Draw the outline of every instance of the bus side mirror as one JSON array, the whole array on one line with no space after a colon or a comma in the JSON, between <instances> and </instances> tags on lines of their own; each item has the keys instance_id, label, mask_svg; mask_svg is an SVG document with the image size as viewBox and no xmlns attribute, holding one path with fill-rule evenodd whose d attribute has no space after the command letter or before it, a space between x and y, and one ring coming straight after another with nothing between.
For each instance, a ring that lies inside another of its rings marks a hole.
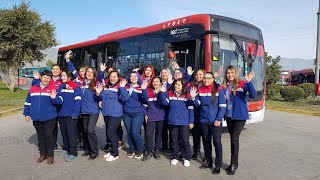
<instances>
[{"instance_id":1,"label":"bus side mirror","mask_svg":"<svg viewBox=\"0 0 320 180\"><path fill-rule=\"evenodd\" d=\"M215 61L219 61L220 47L218 42L212 42L212 51L211 49L212 53L212 60Z\"/></svg>"}]
</instances>

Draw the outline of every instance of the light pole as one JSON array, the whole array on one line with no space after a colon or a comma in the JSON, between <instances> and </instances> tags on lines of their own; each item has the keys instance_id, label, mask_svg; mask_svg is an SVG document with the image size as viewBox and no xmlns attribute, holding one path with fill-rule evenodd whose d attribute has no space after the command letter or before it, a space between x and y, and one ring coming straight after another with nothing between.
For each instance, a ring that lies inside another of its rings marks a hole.
<instances>
[{"instance_id":1,"label":"light pole","mask_svg":"<svg viewBox=\"0 0 320 180\"><path fill-rule=\"evenodd\" d=\"M186 57L189 52L189 50L187 49L184 51L180 51L180 53L184 53L185 57L184 59L185 67L186 69L187 67L186 68L187 62L186 63L187 59Z\"/></svg>"},{"instance_id":2,"label":"light pole","mask_svg":"<svg viewBox=\"0 0 320 180\"><path fill-rule=\"evenodd\" d=\"M317 96L319 93L319 71L320 55L320 27L319 29L320 21L320 0L319 1L319 7L317 15L318 16L317 29L317 45L316 50L317 48L316 57L316 61L315 65L316 63L315 72L315 90L314 101L315 101Z\"/></svg>"}]
</instances>

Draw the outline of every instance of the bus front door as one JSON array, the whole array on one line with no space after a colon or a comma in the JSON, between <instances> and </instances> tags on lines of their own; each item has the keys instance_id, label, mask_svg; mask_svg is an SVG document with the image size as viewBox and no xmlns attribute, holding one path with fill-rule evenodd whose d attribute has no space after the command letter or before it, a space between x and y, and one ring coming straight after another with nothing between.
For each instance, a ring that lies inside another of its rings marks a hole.
<instances>
[{"instance_id":1,"label":"bus front door","mask_svg":"<svg viewBox=\"0 0 320 180\"><path fill-rule=\"evenodd\" d=\"M179 66L185 68L186 71L188 66L190 66L194 69L198 69L200 65L198 61L200 56L200 47L201 42L198 38L194 40L184 41L179 42L165 43L165 50L164 57L166 58L165 63L166 61L165 66L170 68L168 69L172 69L170 66L172 62L173 61L177 62Z\"/></svg>"}]
</instances>

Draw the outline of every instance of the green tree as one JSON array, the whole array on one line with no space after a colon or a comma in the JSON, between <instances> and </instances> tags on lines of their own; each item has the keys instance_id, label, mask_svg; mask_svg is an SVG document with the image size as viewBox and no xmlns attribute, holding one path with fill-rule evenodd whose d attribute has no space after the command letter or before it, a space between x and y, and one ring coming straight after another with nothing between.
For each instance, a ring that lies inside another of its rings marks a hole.
<instances>
[{"instance_id":1,"label":"green tree","mask_svg":"<svg viewBox=\"0 0 320 180\"><path fill-rule=\"evenodd\" d=\"M49 59L46 64L48 67L52 67L55 63L50 59Z\"/></svg>"},{"instance_id":2,"label":"green tree","mask_svg":"<svg viewBox=\"0 0 320 180\"><path fill-rule=\"evenodd\" d=\"M9 9L0 9L0 61L2 65L1 70L7 71L10 78L10 84L6 84L12 93L14 90L15 82L18 75L17 73L21 61L30 62L30 63L35 60L39 61L43 59L43 54L39 51L52 47L57 46L58 44L55 38L55 28L53 24L49 21L43 21L39 13L35 10L30 8L30 3L22 2L21 4L15 5Z\"/></svg>"},{"instance_id":3,"label":"green tree","mask_svg":"<svg viewBox=\"0 0 320 180\"><path fill-rule=\"evenodd\" d=\"M281 79L280 74L282 66L281 67L279 63L281 58L282 57L278 56L275 58L274 58L266 53L265 57L266 63L266 68L267 82L267 86L271 84L274 84Z\"/></svg>"}]
</instances>

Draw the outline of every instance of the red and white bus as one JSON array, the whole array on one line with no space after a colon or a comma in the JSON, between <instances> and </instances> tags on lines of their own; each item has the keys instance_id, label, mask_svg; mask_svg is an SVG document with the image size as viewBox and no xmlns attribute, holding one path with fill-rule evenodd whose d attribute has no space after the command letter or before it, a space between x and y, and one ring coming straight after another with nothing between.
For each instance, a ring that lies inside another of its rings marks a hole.
<instances>
[{"instance_id":1,"label":"red and white bus","mask_svg":"<svg viewBox=\"0 0 320 180\"><path fill-rule=\"evenodd\" d=\"M175 51L177 55L178 64L182 67L192 66L196 70L202 68L208 71L214 72L215 80L218 84L222 84L225 68L230 65L235 65L238 69L242 80L247 72L255 71L256 75L252 81L257 91L257 97L253 99L249 99L249 116L248 123L260 122L264 119L265 103L266 76L264 44L263 37L260 29L250 24L243 21L231 18L208 14L197 14L176 19L145 27L140 28L134 27L102 35L95 39L59 48L58 63L61 66L65 66L64 54L69 50L73 50L73 62L77 68L82 65L88 65L99 69L98 64L103 63L116 67L122 75L126 75L133 69L137 67L141 68L149 64L153 65L157 73L168 64L168 51Z\"/></svg>"}]
</instances>

